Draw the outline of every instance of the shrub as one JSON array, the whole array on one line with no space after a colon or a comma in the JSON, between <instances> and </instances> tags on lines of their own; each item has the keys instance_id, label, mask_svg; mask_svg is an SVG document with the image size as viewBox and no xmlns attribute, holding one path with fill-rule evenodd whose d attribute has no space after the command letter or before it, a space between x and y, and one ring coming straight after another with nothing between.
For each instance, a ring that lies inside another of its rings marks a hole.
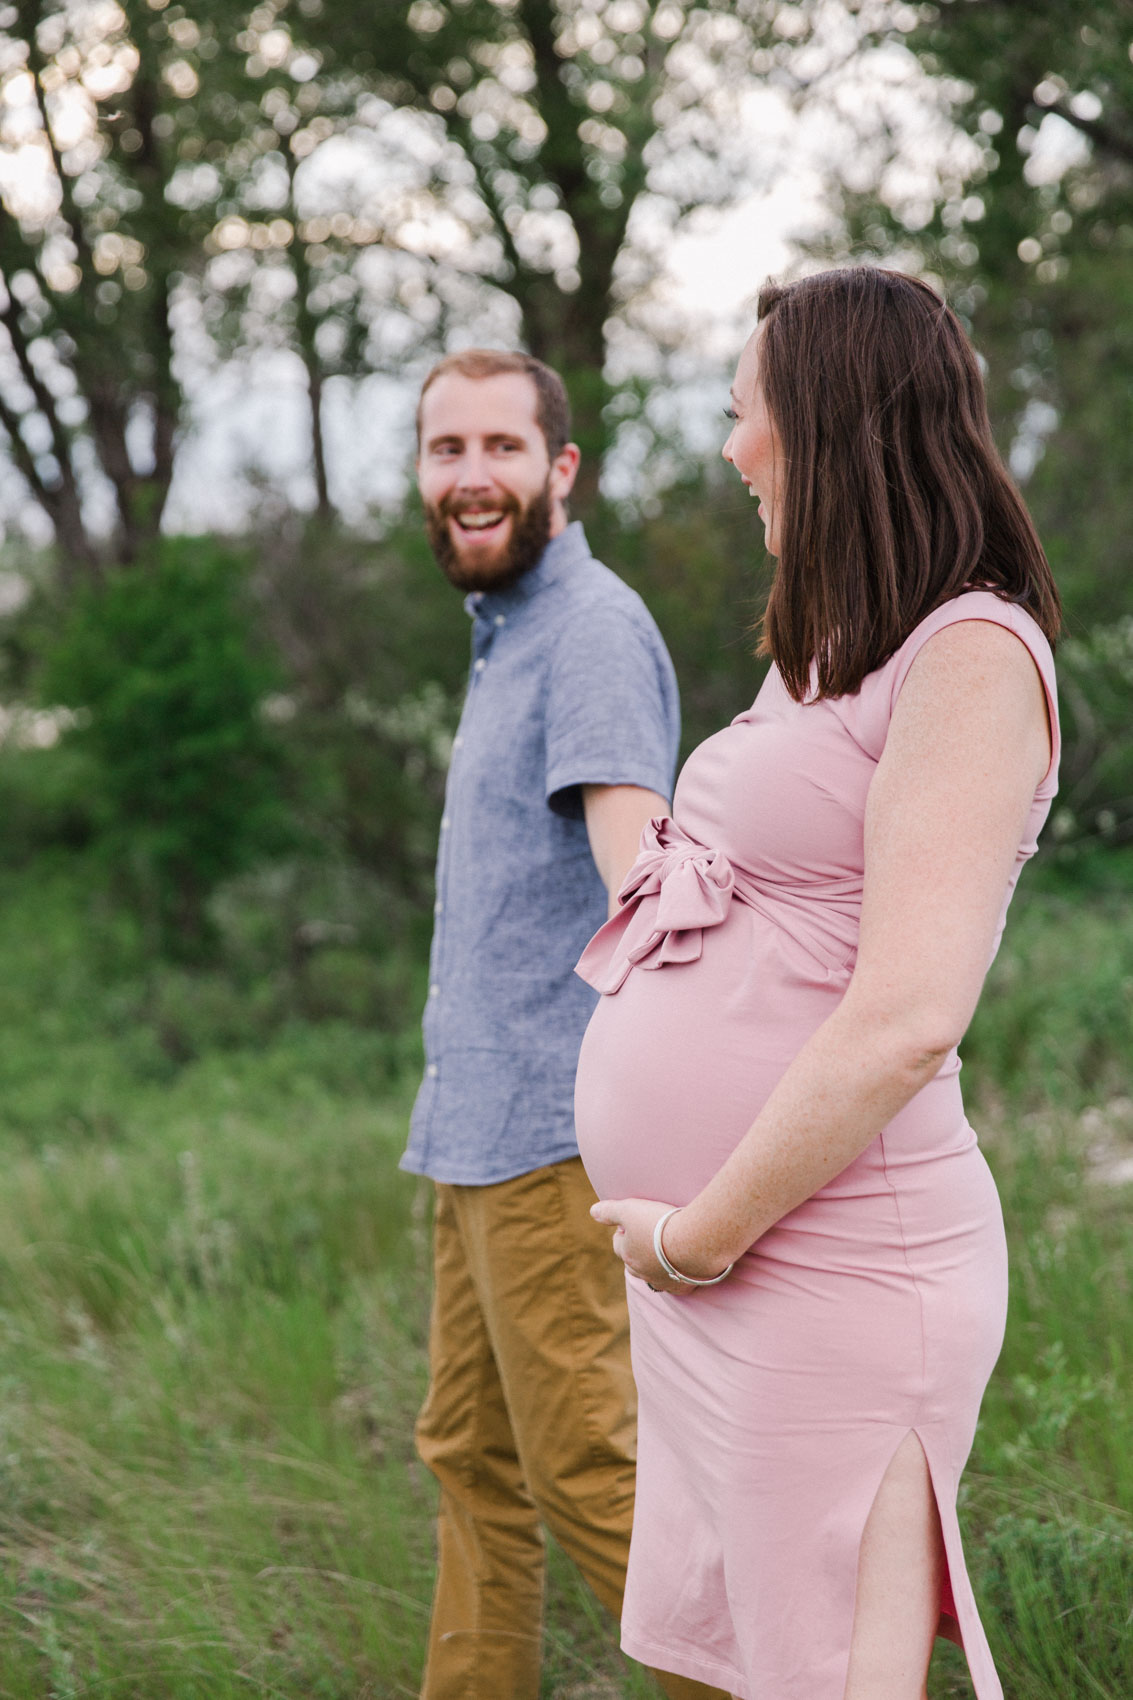
<instances>
[{"instance_id":1,"label":"shrub","mask_svg":"<svg viewBox=\"0 0 1133 1700\"><path fill-rule=\"evenodd\" d=\"M1034 1109L1052 1101L1077 1106L1098 1103L1127 1092L1133 1031L1133 935L1129 889L1133 866L1129 850L1097 850L1063 863L1044 849L1037 868L1026 870L1001 949L991 969L975 1017L961 1046L966 1082L971 1082L975 1094L1003 1094Z\"/></svg>"},{"instance_id":2,"label":"shrub","mask_svg":"<svg viewBox=\"0 0 1133 1700\"><path fill-rule=\"evenodd\" d=\"M39 688L47 701L72 707L80 721L65 737L83 748L94 773L96 846L112 866L116 882L139 907L159 947L180 954L198 949L207 935L205 900L222 880L289 842L279 741L260 713L261 702L277 681L276 667L254 642L243 595L243 560L208 539L163 540L152 559L79 590L58 635L47 646Z\"/></svg>"},{"instance_id":3,"label":"shrub","mask_svg":"<svg viewBox=\"0 0 1133 1700\"><path fill-rule=\"evenodd\" d=\"M433 868L451 736L458 720L468 663L469 623L459 595L444 579L429 553L419 520L411 519L377 543L336 533L333 539L293 527L259 540L258 592L263 623L286 670L285 694L280 700L280 731L304 777L303 810L310 834L330 860L344 862L380 880L386 892L390 919L409 926L411 911L431 913Z\"/></svg>"},{"instance_id":4,"label":"shrub","mask_svg":"<svg viewBox=\"0 0 1133 1700\"><path fill-rule=\"evenodd\" d=\"M68 740L58 749L26 748L13 741L0 741L0 863L7 867L22 867L46 851L74 852L90 844L94 830L95 779L85 754Z\"/></svg>"},{"instance_id":5,"label":"shrub","mask_svg":"<svg viewBox=\"0 0 1133 1700\"><path fill-rule=\"evenodd\" d=\"M1059 650L1058 661L1064 744L1059 793L1051 823L1052 836L1070 852L1090 838L1110 846L1133 843L1133 734L1130 729L1129 703L1133 680L1133 614L1066 640Z\"/></svg>"}]
</instances>

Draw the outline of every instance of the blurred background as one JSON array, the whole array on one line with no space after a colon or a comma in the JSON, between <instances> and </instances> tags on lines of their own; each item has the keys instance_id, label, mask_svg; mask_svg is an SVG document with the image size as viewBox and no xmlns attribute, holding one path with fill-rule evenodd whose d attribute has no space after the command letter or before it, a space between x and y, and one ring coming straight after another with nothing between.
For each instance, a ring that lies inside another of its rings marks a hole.
<instances>
[{"instance_id":1,"label":"blurred background","mask_svg":"<svg viewBox=\"0 0 1133 1700\"><path fill-rule=\"evenodd\" d=\"M728 383L762 280L850 260L911 269L945 291L982 353L998 442L1031 507L1065 596L1063 786L964 1051L968 1101L1005 1199L1014 1258L1013 1321L981 1426L963 1510L974 1575L1009 1698L1117 1700L1133 1689L1133 1488L1127 1209L1133 1174L1133 13L1127 0L412 0L0 0L0 1579L0 1696L411 1696L430 1597L432 1493L411 1455L428 1305L427 1193L395 1170L416 1078L435 830L467 662L468 621L424 546L412 480L412 415L419 381L442 351L476 343L528 347L567 378L584 459L574 507L599 555L640 590L663 628L682 685L686 751L750 703L761 679L751 631L769 580L747 497L719 460ZM589 1700L650 1692L553 1552L545 1694ZM933 1696L970 1694L959 1661L941 1650Z\"/></svg>"}]
</instances>

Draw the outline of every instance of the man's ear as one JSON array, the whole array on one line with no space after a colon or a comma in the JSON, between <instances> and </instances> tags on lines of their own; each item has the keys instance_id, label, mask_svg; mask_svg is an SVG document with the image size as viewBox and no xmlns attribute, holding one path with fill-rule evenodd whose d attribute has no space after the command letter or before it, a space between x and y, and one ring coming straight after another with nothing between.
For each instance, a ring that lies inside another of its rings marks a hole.
<instances>
[{"instance_id":1,"label":"man's ear","mask_svg":"<svg viewBox=\"0 0 1133 1700\"><path fill-rule=\"evenodd\" d=\"M549 487L552 500L565 501L569 495L576 478L580 462L580 450L575 443L567 443L551 463Z\"/></svg>"}]
</instances>

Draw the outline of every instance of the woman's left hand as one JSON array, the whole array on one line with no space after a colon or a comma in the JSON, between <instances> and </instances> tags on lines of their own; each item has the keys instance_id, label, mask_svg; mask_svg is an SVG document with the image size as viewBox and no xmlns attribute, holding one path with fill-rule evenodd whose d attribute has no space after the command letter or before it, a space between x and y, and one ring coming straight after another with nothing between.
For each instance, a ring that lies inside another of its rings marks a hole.
<instances>
[{"instance_id":1,"label":"woman's left hand","mask_svg":"<svg viewBox=\"0 0 1133 1700\"><path fill-rule=\"evenodd\" d=\"M645 1282L652 1290L676 1295L694 1292L694 1287L678 1283L668 1276L657 1259L653 1244L653 1235L657 1221L671 1209L670 1205L642 1199L604 1200L591 1207L590 1214L595 1221L614 1225L613 1247L631 1275Z\"/></svg>"}]
</instances>

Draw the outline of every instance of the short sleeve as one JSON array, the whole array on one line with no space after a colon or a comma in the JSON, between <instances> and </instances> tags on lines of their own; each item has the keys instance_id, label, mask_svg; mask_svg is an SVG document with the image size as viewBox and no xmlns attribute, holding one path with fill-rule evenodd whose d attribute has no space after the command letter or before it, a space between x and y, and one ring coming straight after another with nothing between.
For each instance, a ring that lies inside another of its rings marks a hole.
<instances>
[{"instance_id":1,"label":"short sleeve","mask_svg":"<svg viewBox=\"0 0 1133 1700\"><path fill-rule=\"evenodd\" d=\"M556 814L582 819L581 786L588 784L638 786L671 798L679 737L679 705L675 675L660 633L643 605L617 605L594 598L573 609L559 632L549 670L546 709L546 799Z\"/></svg>"}]
</instances>

